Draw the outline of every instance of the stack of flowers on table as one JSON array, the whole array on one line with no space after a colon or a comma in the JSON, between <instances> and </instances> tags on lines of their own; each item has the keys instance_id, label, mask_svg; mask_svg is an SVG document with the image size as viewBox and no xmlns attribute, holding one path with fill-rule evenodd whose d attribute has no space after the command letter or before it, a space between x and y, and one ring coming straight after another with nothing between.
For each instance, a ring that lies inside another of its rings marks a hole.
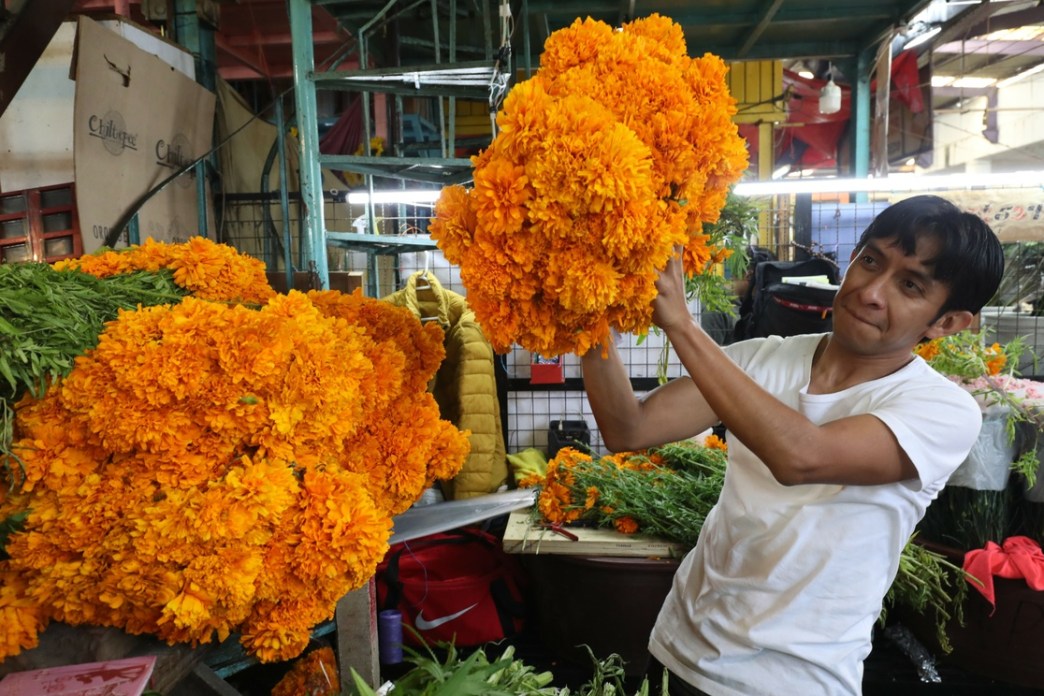
<instances>
[{"instance_id":1,"label":"stack of flowers on table","mask_svg":"<svg viewBox=\"0 0 1044 696\"><path fill-rule=\"evenodd\" d=\"M545 476L534 476L519 482L522 487L537 486L540 491L536 510L542 519L553 524L585 523L603 527L611 527L624 534L644 533L691 546L695 543L706 515L717 501L722 486L727 456L725 442L710 434L701 445L689 440L646 450L618 453L599 457L570 447L563 448L550 462Z\"/></svg>"},{"instance_id":2,"label":"stack of flowers on table","mask_svg":"<svg viewBox=\"0 0 1044 696\"><path fill-rule=\"evenodd\" d=\"M1044 501L1044 493L1038 483L1040 434L1044 425L1044 384L1017 376L1015 368L1026 346L1018 338L1005 344L990 343L983 334L965 331L921 344L915 351L934 368L975 396L983 412L983 426L978 440L968 458L953 475L922 521L921 528L924 538L962 550L979 548L989 541L998 543L1012 534L1027 533L1039 541L1044 540L1044 516L1039 509Z\"/></svg>"},{"instance_id":3,"label":"stack of flowers on table","mask_svg":"<svg viewBox=\"0 0 1044 696\"><path fill-rule=\"evenodd\" d=\"M747 151L734 123L735 101L727 92L725 62L710 54L690 59L679 24L656 14L627 23L619 30L589 18L552 33L546 41L537 74L512 88L496 118L499 131L489 148L474 158L474 188L447 187L437 202L430 232L447 259L459 266L471 307L496 351L505 353L513 343L548 357L568 352L583 353L609 338L610 330L643 333L649 328L657 274L681 245L687 272L698 275L729 253L703 233L703 223L716 221L729 189L747 166Z\"/></svg>"},{"instance_id":4,"label":"stack of flowers on table","mask_svg":"<svg viewBox=\"0 0 1044 696\"><path fill-rule=\"evenodd\" d=\"M266 284L261 263L199 237L183 245L149 244L61 263L59 273L121 274L137 270L173 270L175 282L193 294L180 301L119 312L66 375L52 379L38 398L27 392L15 406L15 434L4 460L7 479L0 490L0 519L12 527L0 566L0 659L36 645L48 621L118 627L132 634L151 634L170 642L205 643L237 632L246 651L263 661L291 659L307 647L312 627L330 617L343 594L368 582L387 548L392 516L408 508L435 479L452 477L459 470L469 449L468 434L440 419L438 406L425 388L444 356L442 329L434 324L421 325L409 311L372 299L330 291L278 295Z\"/></svg>"}]
</instances>

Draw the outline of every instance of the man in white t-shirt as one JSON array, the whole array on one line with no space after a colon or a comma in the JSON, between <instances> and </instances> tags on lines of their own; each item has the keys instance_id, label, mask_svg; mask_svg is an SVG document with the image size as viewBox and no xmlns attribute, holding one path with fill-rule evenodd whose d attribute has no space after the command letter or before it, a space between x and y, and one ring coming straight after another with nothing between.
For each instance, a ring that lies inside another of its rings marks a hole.
<instances>
[{"instance_id":1,"label":"man in white t-shirt","mask_svg":"<svg viewBox=\"0 0 1044 696\"><path fill-rule=\"evenodd\" d=\"M918 342L962 331L997 289L1004 267L998 239L982 221L936 196L917 196L889 206L863 233L834 303L833 333L747 340L721 349L704 333L688 312L679 260L672 261L659 280L653 315L689 374L637 399L618 354L611 345L605 358L597 347L583 357L584 384L604 441L614 451L639 449L695 436L720 421L728 428L729 462L721 497L704 524L698 543L681 564L652 632L649 648L654 660L670 671L672 696L704 693L713 696L860 694L863 661L870 652L872 627L896 573L902 548L925 510L972 447L982 422L975 400L911 353Z\"/></svg>"}]
</instances>

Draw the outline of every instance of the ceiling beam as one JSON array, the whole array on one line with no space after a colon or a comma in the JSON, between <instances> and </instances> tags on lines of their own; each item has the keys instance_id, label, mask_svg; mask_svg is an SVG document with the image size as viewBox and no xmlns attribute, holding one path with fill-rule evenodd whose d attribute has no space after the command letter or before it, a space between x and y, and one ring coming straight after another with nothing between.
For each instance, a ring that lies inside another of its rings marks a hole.
<instances>
[{"instance_id":1,"label":"ceiling beam","mask_svg":"<svg viewBox=\"0 0 1044 696\"><path fill-rule=\"evenodd\" d=\"M981 36L992 32L1044 23L1044 5L1039 4L1029 8L1001 14L991 14L977 24L968 27L963 36L968 37ZM937 39L936 44L940 43Z\"/></svg>"},{"instance_id":2,"label":"ceiling beam","mask_svg":"<svg viewBox=\"0 0 1044 696\"><path fill-rule=\"evenodd\" d=\"M749 49L746 55L739 56L734 45L713 45L701 46L701 52L706 51L719 56L725 60L778 60L806 58L836 59L853 57L858 54L861 46L853 42L828 40L786 43L757 43Z\"/></svg>"},{"instance_id":3,"label":"ceiling beam","mask_svg":"<svg viewBox=\"0 0 1044 696\"><path fill-rule=\"evenodd\" d=\"M975 31L981 33L980 27L989 22L991 17L1002 9L1008 3L996 2L981 2L951 19L944 25L942 29L930 42L932 47L955 41L978 35L971 32Z\"/></svg>"},{"instance_id":4,"label":"ceiling beam","mask_svg":"<svg viewBox=\"0 0 1044 696\"><path fill-rule=\"evenodd\" d=\"M756 43L778 12L784 0L769 0L763 8L761 15L753 29L751 30L746 39L737 51L737 56L741 58L746 56L751 47Z\"/></svg>"},{"instance_id":5,"label":"ceiling beam","mask_svg":"<svg viewBox=\"0 0 1044 696\"><path fill-rule=\"evenodd\" d=\"M857 19L861 21L886 21L896 19L895 13L884 3L872 3L866 2L853 7L850 3L836 3L832 5L790 9L785 6L780 7L772 20L773 25L814 21L848 20ZM670 11L670 18L680 24L701 24L725 27L742 28L757 24L764 12L704 11L690 7L677 11ZM528 7L532 13L545 13L555 16L569 15L576 16L578 6L559 0L531 0ZM614 14L620 10L620 0L592 0L582 5L584 13L595 13Z\"/></svg>"},{"instance_id":6,"label":"ceiling beam","mask_svg":"<svg viewBox=\"0 0 1044 696\"><path fill-rule=\"evenodd\" d=\"M247 78L240 75L236 79L272 78L271 70L267 66L263 66L263 55L261 61L259 61L237 47L233 46L223 34L215 33L215 46L218 51L236 60L240 65L246 67L257 75L251 75ZM221 70L223 77L227 78L226 73L227 67Z\"/></svg>"},{"instance_id":7,"label":"ceiling beam","mask_svg":"<svg viewBox=\"0 0 1044 696\"><path fill-rule=\"evenodd\" d=\"M72 10L74 12L102 11L101 10L116 12L116 6L118 3L114 0L77 0ZM126 0L125 5L129 7L130 4L140 4L141 0Z\"/></svg>"},{"instance_id":8,"label":"ceiling beam","mask_svg":"<svg viewBox=\"0 0 1044 696\"><path fill-rule=\"evenodd\" d=\"M971 53L988 56L1005 56L1009 57L1026 56L1039 56L1044 55L1044 41L991 41L983 39L971 39L963 41L955 41L935 47L934 51L936 55L966 55Z\"/></svg>"},{"instance_id":9,"label":"ceiling beam","mask_svg":"<svg viewBox=\"0 0 1044 696\"><path fill-rule=\"evenodd\" d=\"M292 45L291 33L287 32L274 32L276 33L244 34L232 34L227 37L228 45L238 47L260 45ZM336 31L331 30L327 31L313 31L313 45L344 43L347 39Z\"/></svg>"}]
</instances>

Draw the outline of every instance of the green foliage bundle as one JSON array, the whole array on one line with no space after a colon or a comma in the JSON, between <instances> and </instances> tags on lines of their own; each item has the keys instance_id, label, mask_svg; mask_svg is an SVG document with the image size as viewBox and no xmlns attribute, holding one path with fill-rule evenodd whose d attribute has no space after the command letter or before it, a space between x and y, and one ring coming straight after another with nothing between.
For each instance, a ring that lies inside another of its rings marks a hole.
<instances>
[{"instance_id":1,"label":"green foliage bundle","mask_svg":"<svg viewBox=\"0 0 1044 696\"><path fill-rule=\"evenodd\" d=\"M639 531L690 547L694 546L707 514L717 501L723 484L727 457L724 451L686 441L638 452L628 452L602 457L590 456L568 448L561 451L549 466L540 496L539 511L550 523L562 523L580 520L601 527L613 527L625 533Z\"/></svg>"},{"instance_id":2,"label":"green foliage bundle","mask_svg":"<svg viewBox=\"0 0 1044 696\"><path fill-rule=\"evenodd\" d=\"M924 616L930 612L935 621L937 640L941 649L947 654L953 651L946 630L948 623L954 618L963 625L963 602L967 592L966 573L943 556L915 542L916 535L909 540L900 557L898 573L886 597L879 623L883 625L887 617L888 607L902 605Z\"/></svg>"},{"instance_id":3,"label":"green foliage bundle","mask_svg":"<svg viewBox=\"0 0 1044 696\"><path fill-rule=\"evenodd\" d=\"M10 448L14 418L13 405L26 393L40 398L50 382L69 373L76 358L95 346L106 322L114 320L120 310L130 310L145 306L178 302L188 293L176 285L170 271L132 273L103 279L78 271L57 271L43 263L0 264L0 455L11 455Z\"/></svg>"},{"instance_id":4,"label":"green foliage bundle","mask_svg":"<svg viewBox=\"0 0 1044 696\"><path fill-rule=\"evenodd\" d=\"M463 658L453 644L439 646L446 651L446 658L440 661L431 649L424 655L407 648L407 661L415 666L395 682L391 693L397 696L571 696L570 688L552 686L553 674L547 671L538 673L523 661L515 657L514 646L508 646L499 657L491 661L484 649L480 648ZM589 650L594 667L591 679L576 690L576 696L627 696L628 692L624 683L625 673L622 659L614 654L599 662ZM351 673L352 683L348 688L349 696L377 696L377 692L353 669ZM643 681L633 696L649 696L650 690L647 680ZM667 695L667 688L664 682L662 694Z\"/></svg>"}]
</instances>

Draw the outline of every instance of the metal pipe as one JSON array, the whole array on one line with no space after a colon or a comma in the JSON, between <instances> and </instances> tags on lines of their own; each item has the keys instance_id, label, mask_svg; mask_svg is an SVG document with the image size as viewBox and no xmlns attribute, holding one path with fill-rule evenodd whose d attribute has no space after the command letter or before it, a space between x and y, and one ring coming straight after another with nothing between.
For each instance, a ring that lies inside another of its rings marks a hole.
<instances>
[{"instance_id":1,"label":"metal pipe","mask_svg":"<svg viewBox=\"0 0 1044 696\"><path fill-rule=\"evenodd\" d=\"M294 271L292 261L291 242L291 229L289 213L287 182L286 142L285 135L286 130L282 100L281 96L275 100L275 107L280 168L280 205L283 224L284 248L284 266L287 278L287 290L294 288Z\"/></svg>"},{"instance_id":2,"label":"metal pipe","mask_svg":"<svg viewBox=\"0 0 1044 696\"><path fill-rule=\"evenodd\" d=\"M312 30L311 3L307 0L288 0L292 47L296 106L299 131L301 197L304 212L303 247L301 254L304 267L318 275L320 289L329 289L329 273L325 239L324 205L319 157L315 87L311 79L315 69L313 46L311 42Z\"/></svg>"}]
</instances>

